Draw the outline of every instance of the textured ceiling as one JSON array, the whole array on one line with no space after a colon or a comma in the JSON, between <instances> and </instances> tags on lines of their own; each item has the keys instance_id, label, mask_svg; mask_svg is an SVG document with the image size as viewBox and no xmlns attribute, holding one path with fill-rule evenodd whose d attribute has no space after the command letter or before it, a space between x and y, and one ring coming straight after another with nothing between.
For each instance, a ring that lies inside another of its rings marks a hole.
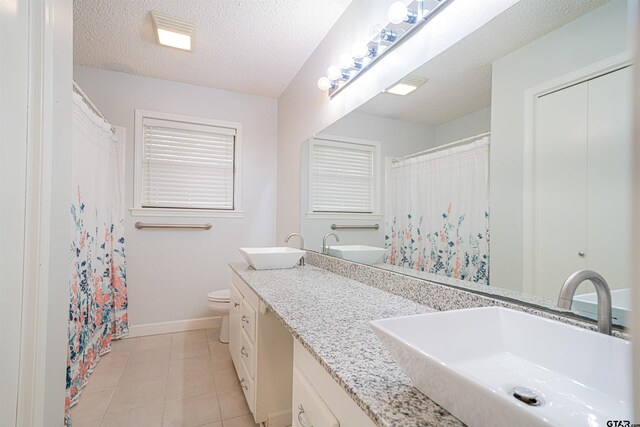
<instances>
[{"instance_id":1,"label":"textured ceiling","mask_svg":"<svg viewBox=\"0 0 640 427\"><path fill-rule=\"evenodd\" d=\"M74 0L74 64L153 77L262 96L275 97L279 96L351 1L347 0ZM196 24L193 53L160 46L156 42L150 15L152 9Z\"/></svg>"},{"instance_id":2,"label":"textured ceiling","mask_svg":"<svg viewBox=\"0 0 640 427\"><path fill-rule=\"evenodd\" d=\"M489 106L491 102L491 76L492 62L553 30L606 3L608 0L522 0L473 33L410 74L428 79L426 83L414 92L404 97L385 93L380 94L356 110L368 114L432 125L437 125L463 116Z\"/></svg>"}]
</instances>

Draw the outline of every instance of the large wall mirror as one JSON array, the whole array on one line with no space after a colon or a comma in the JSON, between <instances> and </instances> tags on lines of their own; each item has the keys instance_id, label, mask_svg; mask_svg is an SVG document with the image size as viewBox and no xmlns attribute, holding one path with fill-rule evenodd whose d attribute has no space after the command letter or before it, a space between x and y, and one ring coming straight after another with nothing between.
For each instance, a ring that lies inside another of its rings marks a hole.
<instances>
[{"instance_id":1,"label":"large wall mirror","mask_svg":"<svg viewBox=\"0 0 640 427\"><path fill-rule=\"evenodd\" d=\"M614 324L628 325L629 316L631 224L632 74L627 1L522 0L435 58L407 75L422 85L405 96L384 92L302 144L301 227L308 249L445 284L555 309L560 288L568 276L581 268L597 271L606 279L612 291ZM580 316L596 318L595 290L590 283L582 284L571 309Z\"/></svg>"}]
</instances>

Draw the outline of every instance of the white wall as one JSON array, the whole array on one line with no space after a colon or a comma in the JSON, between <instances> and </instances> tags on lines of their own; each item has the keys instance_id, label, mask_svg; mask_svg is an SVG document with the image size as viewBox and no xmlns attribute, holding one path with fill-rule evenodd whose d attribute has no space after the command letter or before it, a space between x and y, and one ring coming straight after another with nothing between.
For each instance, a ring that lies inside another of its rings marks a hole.
<instances>
[{"instance_id":1,"label":"white wall","mask_svg":"<svg viewBox=\"0 0 640 427\"><path fill-rule=\"evenodd\" d=\"M236 248L246 246L270 246L274 244L275 228L275 190L277 119L276 100L126 74L76 66L73 77L111 123L127 128L125 208L133 207L133 161L134 109L145 109L242 123L243 127L243 218L159 218L133 217L125 211L129 313L131 325L137 325L212 316L206 306L206 294L210 291L229 287L230 273L227 262L243 260ZM134 228L135 221L193 223L210 222L213 226L211 231L139 230Z\"/></svg>"},{"instance_id":2,"label":"white wall","mask_svg":"<svg viewBox=\"0 0 640 427\"><path fill-rule=\"evenodd\" d=\"M490 263L491 284L500 287L521 290L522 264L523 199L524 92L528 89L629 49L627 6L627 0L613 0L613 1L552 32L498 60L493 64L492 83L492 99L490 165L491 252Z\"/></svg>"},{"instance_id":3,"label":"white wall","mask_svg":"<svg viewBox=\"0 0 640 427\"><path fill-rule=\"evenodd\" d=\"M22 316L22 299L24 276L24 237L27 176L27 142L29 47L29 3L13 0L5 3L5 8L0 8L0 189L0 293L0 334L4 343L0 358L0 425L15 426L17 413L19 378L21 331L19 327ZM13 13L9 13L9 7L13 8Z\"/></svg>"},{"instance_id":4,"label":"white wall","mask_svg":"<svg viewBox=\"0 0 640 427\"><path fill-rule=\"evenodd\" d=\"M633 160L634 182L634 196L632 217L636 218L640 217L640 73L635 72L634 93L634 156ZM640 328L636 327L632 328L633 358L633 391L634 423L640 422L640 344ZM632 253L630 259L632 267L632 277L640 277L640 223L636 220L633 225ZM640 22L640 9L638 2L634 2L630 15L630 21L634 26L632 40L635 40L635 58L636 64L640 56L640 44L638 40L640 33L638 26ZM632 285L632 325L640 325L640 283L636 280Z\"/></svg>"},{"instance_id":5,"label":"white wall","mask_svg":"<svg viewBox=\"0 0 640 427\"><path fill-rule=\"evenodd\" d=\"M435 128L436 144L439 145L450 143L462 139L488 132L491 130L491 106L483 109L439 125Z\"/></svg>"},{"instance_id":6,"label":"white wall","mask_svg":"<svg viewBox=\"0 0 640 427\"><path fill-rule=\"evenodd\" d=\"M435 130L432 126L380 117L356 112L352 112L323 130L321 134L377 141L381 143L381 162L379 171L381 182L380 213L384 215L384 171L385 157L396 157L409 154L429 148L435 145ZM322 237L327 233L333 231L329 228L332 223L343 224L380 224L380 230L341 230L335 231L341 238L340 244L362 244L380 247L384 246L384 218L360 219L329 219L307 218L306 214L309 206L308 189L309 184L308 175L308 142L304 143L301 149L301 231L305 239L305 247L320 252L322 244Z\"/></svg>"},{"instance_id":7,"label":"white wall","mask_svg":"<svg viewBox=\"0 0 640 427\"><path fill-rule=\"evenodd\" d=\"M422 65L514 4L518 0L495 0L488 2L480 2L473 0L456 0L404 43L385 57L342 92L330 100L325 92L318 90L316 83L318 78L325 74L328 66L337 62L341 53L349 50L352 42L359 38L367 39L371 24L377 22L388 22L386 15L391 0L354 0L296 75L278 101L278 187L277 240L281 241L287 233L300 230L300 146L307 139L356 108L407 74Z\"/></svg>"}]
</instances>

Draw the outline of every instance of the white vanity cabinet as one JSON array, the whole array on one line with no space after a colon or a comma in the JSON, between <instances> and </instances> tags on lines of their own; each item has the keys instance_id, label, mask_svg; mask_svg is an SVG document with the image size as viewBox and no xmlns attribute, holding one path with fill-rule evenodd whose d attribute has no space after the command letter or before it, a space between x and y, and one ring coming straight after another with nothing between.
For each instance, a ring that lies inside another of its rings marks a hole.
<instances>
[{"instance_id":1,"label":"white vanity cabinet","mask_svg":"<svg viewBox=\"0 0 640 427\"><path fill-rule=\"evenodd\" d=\"M293 422L293 427L355 427L374 427L373 422L304 347L298 341L294 339L293 398L292 402Z\"/></svg>"},{"instance_id":2,"label":"white vanity cabinet","mask_svg":"<svg viewBox=\"0 0 640 427\"><path fill-rule=\"evenodd\" d=\"M249 407L257 423L265 423L267 427L283 427L291 425L292 377L293 355L293 338L286 328L274 314L268 310L253 291L237 274L233 273L230 295L229 348L236 371Z\"/></svg>"}]
</instances>

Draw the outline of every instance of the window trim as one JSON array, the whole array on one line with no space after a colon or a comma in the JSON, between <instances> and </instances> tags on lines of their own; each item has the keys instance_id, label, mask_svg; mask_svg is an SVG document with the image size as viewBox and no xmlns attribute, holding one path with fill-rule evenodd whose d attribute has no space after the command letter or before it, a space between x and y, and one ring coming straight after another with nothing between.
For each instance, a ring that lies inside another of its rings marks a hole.
<instances>
[{"instance_id":1,"label":"window trim","mask_svg":"<svg viewBox=\"0 0 640 427\"><path fill-rule=\"evenodd\" d=\"M381 143L377 141L325 134L317 134L309 140L308 165L308 206L306 216L309 219L350 219L355 220L362 219L367 220L382 219L383 217L380 209L381 195ZM375 151L373 172L374 174L373 197L373 212L369 213L357 212L319 212L313 211L313 186L314 182L313 175L313 147L317 141L324 141L336 143L354 144L358 145L373 146Z\"/></svg>"},{"instance_id":2,"label":"window trim","mask_svg":"<svg viewBox=\"0 0 640 427\"><path fill-rule=\"evenodd\" d=\"M243 217L242 200L243 163L242 158L242 124L237 122L231 122L199 117L139 109L135 109L134 136L134 168L133 172L134 183L133 206L130 210L131 216L164 217L235 218ZM154 208L142 206L143 195L142 180L144 143L143 132L143 118L172 121L213 126L234 129L236 133L235 137L234 166L235 170L234 179L234 210L175 208Z\"/></svg>"}]
</instances>

